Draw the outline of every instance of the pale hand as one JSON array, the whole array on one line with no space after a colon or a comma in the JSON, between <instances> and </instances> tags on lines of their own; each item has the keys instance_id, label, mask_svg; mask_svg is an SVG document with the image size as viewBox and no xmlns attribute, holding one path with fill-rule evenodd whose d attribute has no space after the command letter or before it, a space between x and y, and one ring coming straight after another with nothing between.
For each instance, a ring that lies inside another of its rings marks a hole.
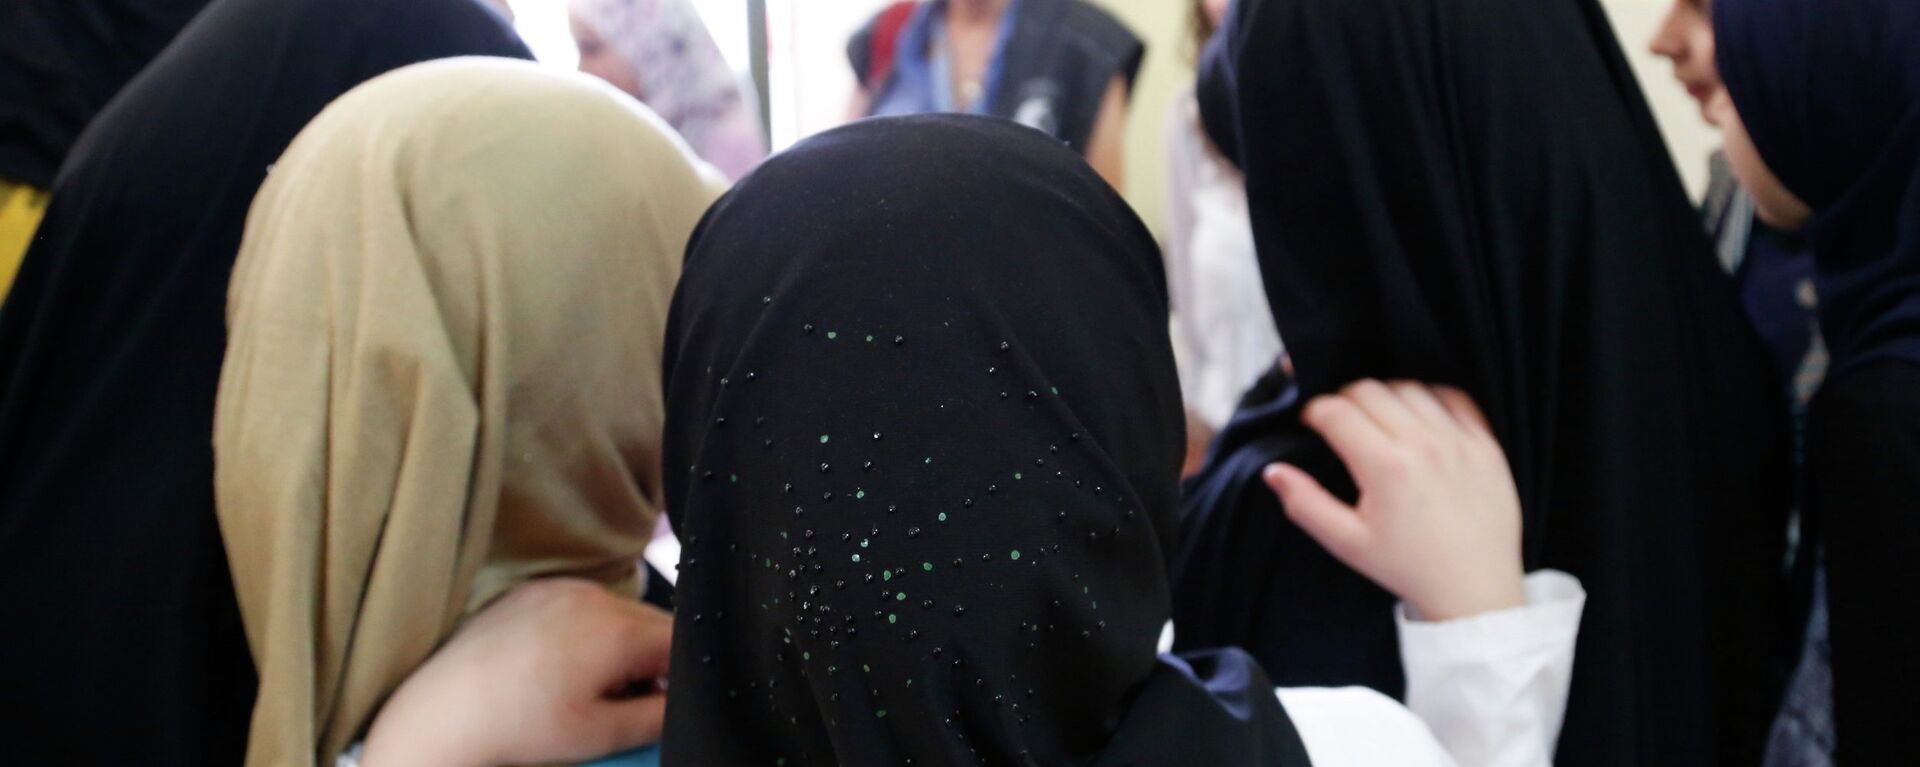
<instances>
[{"instance_id":1,"label":"pale hand","mask_svg":"<svg viewBox=\"0 0 1920 767\"><path fill-rule=\"evenodd\" d=\"M549 578L520 585L478 614L406 681L389 700L370 729L361 758L362 767L473 767L582 761L659 741L664 716L665 694L654 682L667 674L673 618L661 610L612 594L596 584L578 579ZM628 691L651 684L652 690L635 696Z\"/></svg>"},{"instance_id":2,"label":"pale hand","mask_svg":"<svg viewBox=\"0 0 1920 767\"><path fill-rule=\"evenodd\" d=\"M1347 466L1360 493L1357 505L1341 502L1301 469L1281 462L1269 465L1263 475L1293 521L1336 557L1412 606L1424 620L1445 621L1525 604L1521 555L1521 514L1510 469L1482 414L1467 395L1455 389L1408 382L1361 380L1335 394L1314 398L1303 411L1303 421L1322 435Z\"/></svg>"}]
</instances>

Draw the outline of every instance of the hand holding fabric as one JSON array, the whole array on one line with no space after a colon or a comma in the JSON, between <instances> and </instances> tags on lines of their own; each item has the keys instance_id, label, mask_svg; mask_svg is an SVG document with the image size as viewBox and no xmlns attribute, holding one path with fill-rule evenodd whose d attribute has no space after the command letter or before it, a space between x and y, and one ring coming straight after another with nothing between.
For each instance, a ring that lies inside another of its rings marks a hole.
<instances>
[{"instance_id":1,"label":"hand holding fabric","mask_svg":"<svg viewBox=\"0 0 1920 767\"><path fill-rule=\"evenodd\" d=\"M1280 499L1289 517L1337 558L1410 604L1425 620L1449 620L1524 604L1520 505L1507 462L1483 415L1467 395L1455 389L1402 381L1387 383L1366 379L1308 403L1302 420L1322 435L1350 469L1360 493L1357 504L1344 504L1299 467L1277 462L1266 467L1263 477Z\"/></svg>"},{"instance_id":2,"label":"hand holding fabric","mask_svg":"<svg viewBox=\"0 0 1920 767\"><path fill-rule=\"evenodd\" d=\"M667 674L673 619L663 611L613 594L597 584L580 579L549 578L521 585L477 615L399 688L372 725L361 761L367 767L434 764L455 767L574 762L659 741L664 716L665 694L653 681Z\"/></svg>"}]
</instances>

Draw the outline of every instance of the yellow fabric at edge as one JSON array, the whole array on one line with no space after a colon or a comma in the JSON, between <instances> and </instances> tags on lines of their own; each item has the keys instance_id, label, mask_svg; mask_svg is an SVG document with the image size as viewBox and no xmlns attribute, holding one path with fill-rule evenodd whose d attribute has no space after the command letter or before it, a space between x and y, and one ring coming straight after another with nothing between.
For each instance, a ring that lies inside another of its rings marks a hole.
<instances>
[{"instance_id":1,"label":"yellow fabric at edge","mask_svg":"<svg viewBox=\"0 0 1920 767\"><path fill-rule=\"evenodd\" d=\"M27 185L0 179L0 304L4 301L35 231L45 212L48 196L46 192Z\"/></svg>"}]
</instances>

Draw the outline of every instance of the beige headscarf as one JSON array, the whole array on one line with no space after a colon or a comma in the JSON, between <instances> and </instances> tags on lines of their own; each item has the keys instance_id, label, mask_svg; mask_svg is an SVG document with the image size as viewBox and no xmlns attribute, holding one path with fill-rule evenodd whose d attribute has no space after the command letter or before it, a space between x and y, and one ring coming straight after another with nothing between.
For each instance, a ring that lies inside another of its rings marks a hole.
<instances>
[{"instance_id":1,"label":"beige headscarf","mask_svg":"<svg viewBox=\"0 0 1920 767\"><path fill-rule=\"evenodd\" d=\"M414 65L371 80L332 103L293 142L254 201L230 289L229 340L215 415L218 514L260 683L248 753L249 766L331 764L396 688L470 612L528 578L568 573L630 590L661 500L662 348L667 308L687 238L721 183L660 120L634 101L591 78L506 60L468 58Z\"/></svg>"}]
</instances>

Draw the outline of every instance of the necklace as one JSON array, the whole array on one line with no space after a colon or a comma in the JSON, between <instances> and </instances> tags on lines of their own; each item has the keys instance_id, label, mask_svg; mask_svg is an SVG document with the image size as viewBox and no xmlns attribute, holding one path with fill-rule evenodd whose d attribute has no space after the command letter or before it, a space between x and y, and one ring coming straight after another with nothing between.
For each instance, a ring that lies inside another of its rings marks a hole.
<instances>
[{"instance_id":1,"label":"necklace","mask_svg":"<svg viewBox=\"0 0 1920 767\"><path fill-rule=\"evenodd\" d=\"M984 95L984 64L976 66L963 66L957 53L959 47L948 30L943 29L938 40L940 63L937 67L946 78L946 87L952 89L953 108L958 111L969 111Z\"/></svg>"},{"instance_id":2,"label":"necklace","mask_svg":"<svg viewBox=\"0 0 1920 767\"><path fill-rule=\"evenodd\" d=\"M983 94L983 84L979 78L970 78L965 80L960 84L959 93L962 108L969 109L980 100Z\"/></svg>"}]
</instances>

